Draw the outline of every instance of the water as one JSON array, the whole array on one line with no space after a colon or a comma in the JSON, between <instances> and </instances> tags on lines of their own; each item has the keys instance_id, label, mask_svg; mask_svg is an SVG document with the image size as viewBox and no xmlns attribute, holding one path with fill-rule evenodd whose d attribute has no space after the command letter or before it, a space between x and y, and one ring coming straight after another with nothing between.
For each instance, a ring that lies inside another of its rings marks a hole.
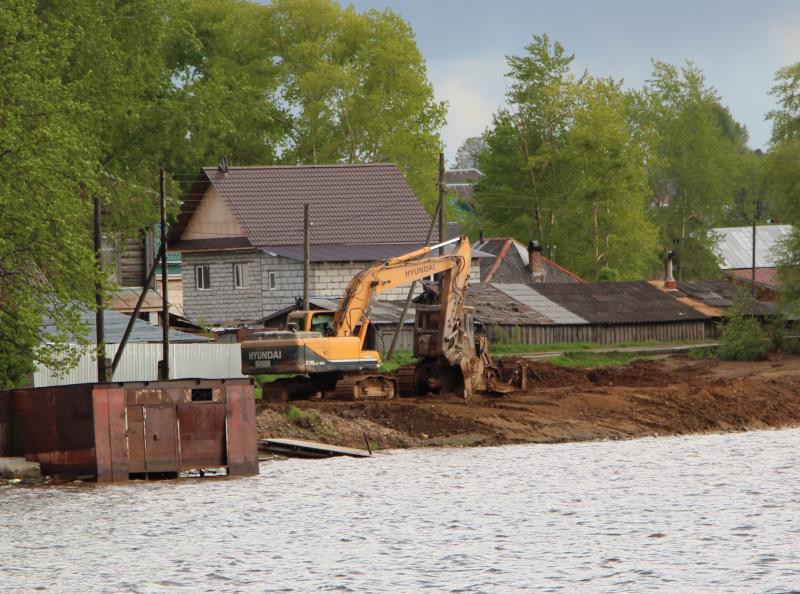
<instances>
[{"instance_id":1,"label":"water","mask_svg":"<svg viewBox=\"0 0 800 594\"><path fill-rule=\"evenodd\" d=\"M800 466L797 462L800 429L770 432L597 443L405 451L366 459L295 460L263 462L259 478L194 480L112 486L83 485L39 488L0 487L0 590L7 592L55 591L148 592L304 592L323 591L388 592L782 592L800 589Z\"/></svg>"}]
</instances>

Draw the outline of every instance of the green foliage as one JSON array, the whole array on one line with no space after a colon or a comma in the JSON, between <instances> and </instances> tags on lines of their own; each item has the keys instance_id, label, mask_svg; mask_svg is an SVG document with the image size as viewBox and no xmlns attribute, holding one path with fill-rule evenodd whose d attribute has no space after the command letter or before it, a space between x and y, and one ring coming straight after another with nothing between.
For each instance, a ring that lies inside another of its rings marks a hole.
<instances>
[{"instance_id":1,"label":"green foliage","mask_svg":"<svg viewBox=\"0 0 800 594\"><path fill-rule=\"evenodd\" d=\"M386 372L390 372L395 370L402 366L416 364L417 360L410 351L396 351L391 359L387 359L383 361L380 369Z\"/></svg>"},{"instance_id":2,"label":"green foliage","mask_svg":"<svg viewBox=\"0 0 800 594\"><path fill-rule=\"evenodd\" d=\"M169 53L181 78L180 96L185 106L175 123L176 169L195 169L198 162L213 163L225 152L232 164L395 162L417 194L431 211L435 203L440 141L438 131L444 123L445 106L435 101L424 63L409 25L391 10L359 12L331 0L277 0L268 6L234 0L201 0L188 4L189 38Z\"/></svg>"},{"instance_id":3,"label":"green foliage","mask_svg":"<svg viewBox=\"0 0 800 594\"><path fill-rule=\"evenodd\" d=\"M619 280L619 272L615 269L605 266L600 269L597 280L600 281L611 281L611 282Z\"/></svg>"},{"instance_id":4,"label":"green foliage","mask_svg":"<svg viewBox=\"0 0 800 594\"><path fill-rule=\"evenodd\" d=\"M719 356L724 359L743 361L754 361L764 359L768 351L765 334L758 320L748 313L753 303L752 299L745 294L738 296L734 304L727 313L720 341Z\"/></svg>"},{"instance_id":5,"label":"green foliage","mask_svg":"<svg viewBox=\"0 0 800 594\"><path fill-rule=\"evenodd\" d=\"M304 428L311 429L317 427L321 422L321 418L315 411L311 410L305 411L293 405L289 409L286 414L287 418L291 423Z\"/></svg>"},{"instance_id":6,"label":"green foliage","mask_svg":"<svg viewBox=\"0 0 800 594\"><path fill-rule=\"evenodd\" d=\"M695 359L712 359L717 357L717 348L713 347L696 347L698 348L693 348L686 351L685 355L690 358Z\"/></svg>"},{"instance_id":7,"label":"green foliage","mask_svg":"<svg viewBox=\"0 0 800 594\"><path fill-rule=\"evenodd\" d=\"M644 360L648 358L635 353L591 353L580 351L566 351L559 356L548 360L547 362L563 367L574 368L589 368L615 366L623 366L628 364L635 360Z\"/></svg>"},{"instance_id":8,"label":"green foliage","mask_svg":"<svg viewBox=\"0 0 800 594\"><path fill-rule=\"evenodd\" d=\"M89 338L78 313L94 307L95 283L107 290L106 274L95 266L91 238L92 200L102 198L104 232L111 237L131 235L158 220L158 167L172 171L171 195L190 184L200 166L213 164L225 153L232 164L313 163L394 161L429 208L435 203L439 129L444 123L445 105L434 101L423 60L409 25L391 11L358 13L331 0L276 1L269 5L243 0L133 0L126 2L9 0L0 6L0 41L5 59L0 60L0 347L0 385L17 385L37 362L58 369L75 363L77 351L69 345L83 345ZM56 328L50 337L41 335L46 318Z\"/></svg>"},{"instance_id":9,"label":"green foliage","mask_svg":"<svg viewBox=\"0 0 800 594\"><path fill-rule=\"evenodd\" d=\"M597 79L586 74L577 79L568 70L573 57L566 55L563 47L544 36L538 37L526 49L527 55L508 57L512 85L507 95L509 108L498 111L486 136L487 149L479 156L479 167L485 176L477 186L478 214L490 232L524 238L537 238L542 245L557 245L560 262L584 277L597 279L603 267L617 269L620 278L639 278L653 266L656 250L656 232L645 216L648 193L644 159L640 144L632 134L627 115L628 101L618 82L608 79Z\"/></svg>"},{"instance_id":10,"label":"green foliage","mask_svg":"<svg viewBox=\"0 0 800 594\"><path fill-rule=\"evenodd\" d=\"M769 188L775 208L781 220L794 225L793 230L780 246L778 256L778 274L781 282L780 299L787 313L800 314L800 166L800 79L800 62L779 70L776 75L776 84L772 90L780 108L767 115L773 121L772 146L767 158L767 168L769 175Z\"/></svg>"},{"instance_id":11,"label":"green foliage","mask_svg":"<svg viewBox=\"0 0 800 594\"><path fill-rule=\"evenodd\" d=\"M662 247L676 251L676 277L680 279L699 278L712 278L719 275L719 263L713 249L717 240L710 229L724 223L731 207L743 156L746 152L746 133L722 105L715 90L707 86L702 72L690 63L681 68L661 62L654 62L654 73L642 91L632 95L634 122L647 148L648 173L656 207L649 211L653 221L659 228Z\"/></svg>"}]
</instances>

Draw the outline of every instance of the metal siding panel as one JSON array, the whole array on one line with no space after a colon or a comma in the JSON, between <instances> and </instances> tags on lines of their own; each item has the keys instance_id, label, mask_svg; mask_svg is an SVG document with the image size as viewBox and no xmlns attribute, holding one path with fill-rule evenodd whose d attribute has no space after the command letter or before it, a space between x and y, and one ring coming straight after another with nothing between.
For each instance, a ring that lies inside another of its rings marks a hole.
<instances>
[{"instance_id":1,"label":"metal siding panel","mask_svg":"<svg viewBox=\"0 0 800 594\"><path fill-rule=\"evenodd\" d=\"M247 377L241 373L240 344L201 343L187 344L170 344L171 369L170 374L172 379L190 378L227 379ZM161 344L149 343L133 343L126 346L124 354L113 377L114 382L141 381L154 381L158 379L157 364L161 357ZM58 374L40 364L34 374L34 383L35 387L58 386L97 382L97 369L92 350L82 354L77 367L64 374ZM116 355L118 344L107 345L107 356L112 358Z\"/></svg>"}]
</instances>

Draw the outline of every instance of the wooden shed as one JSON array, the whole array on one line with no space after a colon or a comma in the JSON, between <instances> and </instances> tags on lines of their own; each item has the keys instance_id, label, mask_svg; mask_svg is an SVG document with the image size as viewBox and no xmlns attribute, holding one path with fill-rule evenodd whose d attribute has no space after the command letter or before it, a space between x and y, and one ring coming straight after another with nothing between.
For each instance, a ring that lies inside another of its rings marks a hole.
<instances>
[{"instance_id":1,"label":"wooden shed","mask_svg":"<svg viewBox=\"0 0 800 594\"><path fill-rule=\"evenodd\" d=\"M253 475L258 473L254 394L251 380L185 380L76 385L14 390L0 393L0 455L22 456L41 465L43 475L111 482L140 478L173 478L193 470L215 469L229 475Z\"/></svg>"},{"instance_id":2,"label":"wooden shed","mask_svg":"<svg viewBox=\"0 0 800 594\"><path fill-rule=\"evenodd\" d=\"M646 282L609 282L605 283L541 283L534 287L521 284L483 284L470 286L466 301L475 309L475 319L482 324L491 342L507 342L529 344L584 342L607 344L631 341L657 341L662 342L705 339L708 316L668 295Z\"/></svg>"}]
</instances>

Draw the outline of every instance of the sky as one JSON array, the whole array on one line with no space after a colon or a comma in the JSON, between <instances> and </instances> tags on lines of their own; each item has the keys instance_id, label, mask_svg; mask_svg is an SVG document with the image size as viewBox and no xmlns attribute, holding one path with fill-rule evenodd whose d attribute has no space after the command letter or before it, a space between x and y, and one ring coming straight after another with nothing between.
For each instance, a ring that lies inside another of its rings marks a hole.
<instances>
[{"instance_id":1,"label":"sky","mask_svg":"<svg viewBox=\"0 0 800 594\"><path fill-rule=\"evenodd\" d=\"M507 85L505 55L521 55L534 34L545 33L575 56L574 71L622 79L628 87L641 87L651 74L653 59L680 65L688 59L703 70L708 83L716 89L735 119L747 127L752 148L767 148L771 128L764 115L776 105L769 93L776 69L800 61L800 3L796 0L666 0L401 0L342 0L342 4L353 4L358 11L389 8L402 16L414 29L437 99L448 101L448 123L442 132L448 163L452 163L457 147L466 137L480 135L491 122L492 114L503 104Z\"/></svg>"}]
</instances>

